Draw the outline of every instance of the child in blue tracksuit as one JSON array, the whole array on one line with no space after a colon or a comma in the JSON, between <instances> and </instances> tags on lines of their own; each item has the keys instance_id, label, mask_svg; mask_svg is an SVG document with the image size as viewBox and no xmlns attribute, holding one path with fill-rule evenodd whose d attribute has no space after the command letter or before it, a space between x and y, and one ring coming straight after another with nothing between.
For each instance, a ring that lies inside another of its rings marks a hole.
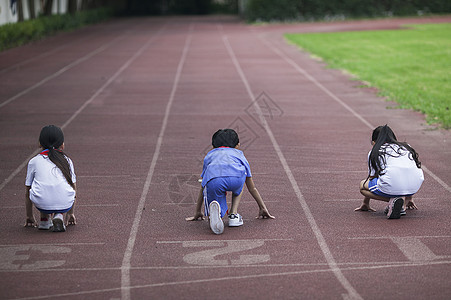
<instances>
[{"instance_id":1,"label":"child in blue tracksuit","mask_svg":"<svg viewBox=\"0 0 451 300\"><path fill-rule=\"evenodd\" d=\"M245 183L249 191L259 206L259 214L257 218L274 218L268 211L258 191L255 187L252 177L249 164L242 151L238 149L240 145L237 133L232 129L220 129L212 136L212 143L213 149L208 153L204 159L202 175L202 187L199 194L194 217L187 218L188 221L203 219L203 215L201 211L202 203L204 201L205 209L205 215L209 215L210 227L215 234L221 234L224 229L224 224L222 218L227 214L228 210L226 199L226 191L232 192L232 205L230 213L228 217L230 227L235 227L243 225L242 216L236 212L242 195L243 187Z\"/></svg>"}]
</instances>

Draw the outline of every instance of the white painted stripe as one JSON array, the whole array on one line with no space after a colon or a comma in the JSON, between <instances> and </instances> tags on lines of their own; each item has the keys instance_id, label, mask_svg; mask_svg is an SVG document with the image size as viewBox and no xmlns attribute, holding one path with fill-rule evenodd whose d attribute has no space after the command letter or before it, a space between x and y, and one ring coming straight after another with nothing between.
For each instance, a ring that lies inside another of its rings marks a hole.
<instances>
[{"instance_id":1,"label":"white painted stripe","mask_svg":"<svg viewBox=\"0 0 451 300\"><path fill-rule=\"evenodd\" d=\"M289 180L313 232L328 264L330 269L332 270L335 276L345 289L351 299L362 299L361 297L346 278L338 266L323 236L319 227L316 222L302 193L281 149L270 128L258 104L255 102L254 95L242 69L228 40L227 36L223 36L223 41L226 48L239 75L256 110L259 115L260 120L268 135Z\"/></svg>"},{"instance_id":2,"label":"white painted stripe","mask_svg":"<svg viewBox=\"0 0 451 300\"><path fill-rule=\"evenodd\" d=\"M398 237L396 236L386 235L388 236L377 236L361 237L357 237L347 238L351 240L356 239L360 240L361 239L365 240L366 239L393 239ZM451 236L443 235L445 236L410 236L410 238L451 238Z\"/></svg>"},{"instance_id":3,"label":"white painted stripe","mask_svg":"<svg viewBox=\"0 0 451 300\"><path fill-rule=\"evenodd\" d=\"M98 48L84 56L69 64L51 75L46 77L37 83L15 95L15 96L11 97L0 104L0 108L6 105L24 95L37 88L41 86L52 79L53 79L71 69L81 63L89 59L95 55L103 51L109 47L113 44L119 39L124 38L121 36L116 38L108 43Z\"/></svg>"},{"instance_id":4,"label":"white painted stripe","mask_svg":"<svg viewBox=\"0 0 451 300\"><path fill-rule=\"evenodd\" d=\"M320 267L328 267L328 263L317 263L273 264L260 264L221 265L207 266L162 266L158 266L148 267L144 266L138 267L131 267L131 270L143 271L164 270L178 270L217 269L250 269L281 268ZM418 261L407 261L380 262L353 262L337 263L341 266L344 266L343 270L350 268L357 268L361 269L370 268L378 268L382 266L386 267L409 266L418 266ZM61 268L51 268L51 272L99 272L120 271L121 267L103 267L81 268ZM0 269L0 273L26 273L37 272L42 273L43 269ZM450 256L440 256L441 260L435 260L432 265L451 264ZM429 266L429 261L421 261L421 266ZM331 271L329 268L327 269L321 269L319 270Z\"/></svg>"},{"instance_id":5,"label":"white painted stripe","mask_svg":"<svg viewBox=\"0 0 451 300\"><path fill-rule=\"evenodd\" d=\"M303 274L325 273L335 271L331 269L319 269L315 270L306 270L286 272L250 275L234 276L215 278L192 280L169 282L165 282L132 286L129 288L134 289L153 288L157 287L174 286L200 284L210 282L218 282L239 280L239 281L258 278L265 278L287 276L295 276ZM420 267L425 266L438 265L451 264L451 261L435 261L431 262L407 262L403 264L389 264L377 266L371 266L353 267L343 268L344 271L357 271L374 270L390 268ZM108 293L117 291L121 288L108 288L106 289L102 289L82 291L70 293L53 294L19 298L13 298L16 300L21 300L44 299L61 297L72 296L77 296L95 294ZM51 271L58 271L56 269Z\"/></svg>"},{"instance_id":6,"label":"white painted stripe","mask_svg":"<svg viewBox=\"0 0 451 300\"><path fill-rule=\"evenodd\" d=\"M11 247L30 246L69 246L88 245L103 245L106 243L100 242L97 242L93 243L59 243L41 244L1 244L0 247Z\"/></svg>"},{"instance_id":7,"label":"white painted stripe","mask_svg":"<svg viewBox=\"0 0 451 300\"><path fill-rule=\"evenodd\" d=\"M143 189L137 208L130 233L127 245L122 262L121 273L121 290L122 300L127 300L131 299L130 290L130 277L131 259L141 218L147 195L149 191L151 182L159 155L163 139L167 125L170 112L175 96L183 68L190 45L192 36L193 25L191 23L188 34L186 39L181 58L179 62L171 92L166 108L164 117L151 163Z\"/></svg>"},{"instance_id":8,"label":"white painted stripe","mask_svg":"<svg viewBox=\"0 0 451 300\"><path fill-rule=\"evenodd\" d=\"M215 241L220 242L247 242L252 241L250 242L267 241L293 241L293 239L291 238L289 239L252 239L232 240L222 240L224 239L218 240L210 240L212 239L206 240L190 240L180 241L182 240L174 241L156 241L157 244L179 244L187 242L192 243L198 243Z\"/></svg>"},{"instance_id":9,"label":"white painted stripe","mask_svg":"<svg viewBox=\"0 0 451 300\"><path fill-rule=\"evenodd\" d=\"M329 96L341 105L346 109L369 128L373 130L375 127L342 100L332 92L319 82L311 75L307 71L302 68L294 61L273 45L260 36L260 40L269 48L278 55L295 69L301 74L303 75ZM451 193L451 187L431 171L422 163L422 169L429 175L446 190Z\"/></svg>"},{"instance_id":10,"label":"white painted stripe","mask_svg":"<svg viewBox=\"0 0 451 300\"><path fill-rule=\"evenodd\" d=\"M77 209L79 207L116 207L120 205L118 204L76 204ZM25 208L25 205L20 205L22 206L6 206L4 207L0 206L0 210L5 209L21 209Z\"/></svg>"},{"instance_id":11,"label":"white painted stripe","mask_svg":"<svg viewBox=\"0 0 451 300\"><path fill-rule=\"evenodd\" d=\"M112 83L132 62L145 50L156 37L160 35L164 27L162 27L159 31L148 40L130 59L125 62L122 66L101 88L96 91L94 95L89 98L64 124L60 127L63 129L69 125L92 101ZM42 149L38 148L23 162L0 184L0 191L25 167L27 166L29 160L39 153ZM115 41L113 40L110 44L111 44Z\"/></svg>"},{"instance_id":12,"label":"white painted stripe","mask_svg":"<svg viewBox=\"0 0 451 300\"><path fill-rule=\"evenodd\" d=\"M424 171L436 181L444 188L449 192L451 193L451 187L448 185L441 179L431 171L423 164L421 166Z\"/></svg>"}]
</instances>

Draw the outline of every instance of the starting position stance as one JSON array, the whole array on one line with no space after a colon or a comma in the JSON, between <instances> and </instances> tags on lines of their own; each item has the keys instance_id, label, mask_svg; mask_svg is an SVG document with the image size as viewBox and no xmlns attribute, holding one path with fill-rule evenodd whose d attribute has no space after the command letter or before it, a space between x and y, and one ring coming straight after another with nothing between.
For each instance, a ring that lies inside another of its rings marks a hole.
<instances>
[{"instance_id":1,"label":"starting position stance","mask_svg":"<svg viewBox=\"0 0 451 300\"><path fill-rule=\"evenodd\" d=\"M74 213L74 203L76 195L76 179L73 164L70 158L63 153L64 145L64 136L62 131L58 126L50 125L42 128L39 138L39 142L43 151L29 161L27 170L27 174L25 183L26 187L26 217L25 227L36 227L36 222L34 218L32 209L33 203L40 212L40 220L38 228L42 230L50 230L53 226L53 231L58 232L66 231L66 225L75 225L76 221ZM66 213L66 223L62 216Z\"/></svg>"},{"instance_id":2,"label":"starting position stance","mask_svg":"<svg viewBox=\"0 0 451 300\"><path fill-rule=\"evenodd\" d=\"M360 192L364 197L363 204L355 211L376 211L369 206L370 199L385 201L388 205L385 210L388 219L397 219L406 214L406 209L418 209L412 200L412 197L420 188L424 179L421 163L418 158L418 154L409 144L402 142L398 142L395 135L389 126L378 126L372 133L372 143L373 147L369 154L368 162L369 172L368 178L360 182Z\"/></svg>"},{"instance_id":3,"label":"starting position stance","mask_svg":"<svg viewBox=\"0 0 451 300\"><path fill-rule=\"evenodd\" d=\"M254 184L251 173L249 164L242 151L238 149L240 145L237 133L232 129L220 129L212 136L212 143L213 149L208 153L204 159L202 175L202 187L199 193L194 217L186 218L187 221L203 219L204 215L201 211L202 203L204 201L205 211L205 215L209 216L210 227L215 234L223 234L224 226L222 219L228 212L226 197L227 190L232 192L232 204L230 213L228 216L228 226L234 227L243 225L243 220L241 215L237 213L238 206L242 195L244 184L246 184L248 190L259 206L259 214L256 218L275 218L268 212L267 208Z\"/></svg>"}]
</instances>

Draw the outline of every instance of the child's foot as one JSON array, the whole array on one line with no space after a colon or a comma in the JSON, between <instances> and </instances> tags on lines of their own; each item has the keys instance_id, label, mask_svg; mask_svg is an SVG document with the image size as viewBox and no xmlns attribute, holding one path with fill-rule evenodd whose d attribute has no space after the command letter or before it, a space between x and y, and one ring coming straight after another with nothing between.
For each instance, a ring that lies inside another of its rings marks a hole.
<instances>
[{"instance_id":1,"label":"child's foot","mask_svg":"<svg viewBox=\"0 0 451 300\"><path fill-rule=\"evenodd\" d=\"M243 225L243 220L241 215L237 213L235 214L231 214L227 217L229 218L229 224L228 222L229 227L237 227Z\"/></svg>"},{"instance_id":2,"label":"child's foot","mask_svg":"<svg viewBox=\"0 0 451 300\"><path fill-rule=\"evenodd\" d=\"M224 224L221 217L221 209L220 204L216 201L212 201L209 206L209 217L210 227L212 231L216 234L222 234L224 230Z\"/></svg>"},{"instance_id":3,"label":"child's foot","mask_svg":"<svg viewBox=\"0 0 451 300\"><path fill-rule=\"evenodd\" d=\"M396 198L390 198L389 204L388 207L387 218L390 219L399 219L401 215L401 211L403 207L404 202L403 198L399 197L394 197Z\"/></svg>"},{"instance_id":4,"label":"child's foot","mask_svg":"<svg viewBox=\"0 0 451 300\"><path fill-rule=\"evenodd\" d=\"M400 216L405 216L406 214L406 209L403 207L400 212ZM387 206L384 210L384 214L385 214L387 215L389 210L389 206Z\"/></svg>"},{"instance_id":5,"label":"child's foot","mask_svg":"<svg viewBox=\"0 0 451 300\"><path fill-rule=\"evenodd\" d=\"M40 230L49 230L53 225L53 223L51 219L49 218L41 218L39 223L38 228Z\"/></svg>"},{"instance_id":6,"label":"child's foot","mask_svg":"<svg viewBox=\"0 0 451 300\"><path fill-rule=\"evenodd\" d=\"M57 213L54 215L53 222L53 232L64 232L66 231L66 227L65 227L63 219L63 215L61 213Z\"/></svg>"}]
</instances>

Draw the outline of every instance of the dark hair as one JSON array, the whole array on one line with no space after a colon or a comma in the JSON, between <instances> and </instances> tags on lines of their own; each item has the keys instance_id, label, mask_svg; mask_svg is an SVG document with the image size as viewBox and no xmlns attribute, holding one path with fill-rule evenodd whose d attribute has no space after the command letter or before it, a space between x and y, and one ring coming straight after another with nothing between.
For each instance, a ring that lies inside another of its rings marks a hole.
<instances>
[{"instance_id":1,"label":"dark hair","mask_svg":"<svg viewBox=\"0 0 451 300\"><path fill-rule=\"evenodd\" d=\"M417 167L421 169L421 163L418 158L418 154L411 146L404 142L399 142L391 128L387 125L379 126L373 130L372 137L372 141L376 144L374 144L370 154L368 163L371 171L372 168L375 171L374 176L378 177L384 174L385 165L386 163L385 159L385 155L389 155L393 157L397 157L401 156L402 149L409 151L409 158L415 161ZM385 151L389 147L395 151L398 155L389 154ZM399 145L398 149L393 148L393 145ZM385 147L380 147L385 144L389 144Z\"/></svg>"},{"instance_id":2,"label":"dark hair","mask_svg":"<svg viewBox=\"0 0 451 300\"><path fill-rule=\"evenodd\" d=\"M214 148L223 147L227 147L234 148L239 142L239 141L238 135L235 130L231 129L220 129L213 134L212 139L212 145Z\"/></svg>"},{"instance_id":3,"label":"dark hair","mask_svg":"<svg viewBox=\"0 0 451 300\"><path fill-rule=\"evenodd\" d=\"M49 150L48 155L49 159L61 170L63 175L71 187L76 188L72 180L72 176L70 166L65 154L59 149L64 141L64 135L62 129L54 125L49 125L42 128L39 138L39 142L42 147Z\"/></svg>"}]
</instances>

